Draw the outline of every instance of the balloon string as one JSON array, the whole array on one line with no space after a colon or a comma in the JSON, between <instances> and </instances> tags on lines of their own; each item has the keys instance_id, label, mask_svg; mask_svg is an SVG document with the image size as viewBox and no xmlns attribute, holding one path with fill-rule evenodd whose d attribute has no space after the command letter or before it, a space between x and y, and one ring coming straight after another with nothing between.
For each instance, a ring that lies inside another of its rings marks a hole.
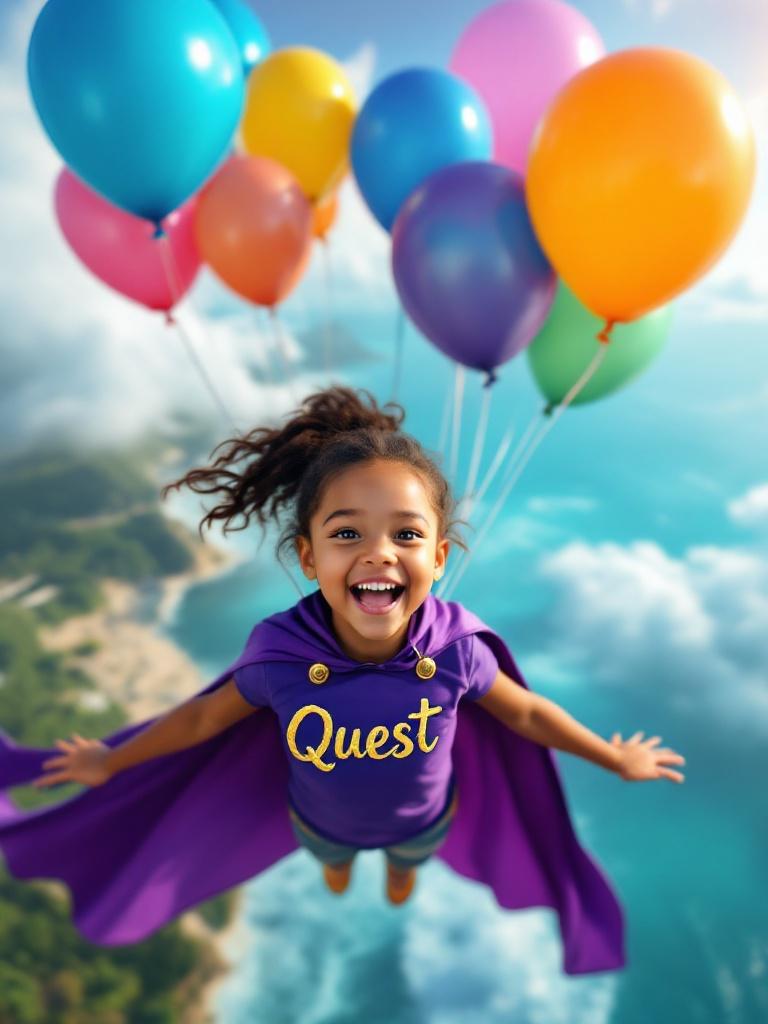
<instances>
[{"instance_id":1,"label":"balloon string","mask_svg":"<svg viewBox=\"0 0 768 1024\"><path fill-rule=\"evenodd\" d=\"M451 417L451 392L450 388L446 386L444 396L441 424L437 450L440 454L444 465L446 453L446 446Z\"/></svg>"},{"instance_id":2,"label":"balloon string","mask_svg":"<svg viewBox=\"0 0 768 1024\"><path fill-rule=\"evenodd\" d=\"M475 499L474 489L485 441L492 391L492 387L483 387L482 396L482 402L470 465L470 470L462 502L466 505L461 511L462 515L469 516Z\"/></svg>"},{"instance_id":3,"label":"balloon string","mask_svg":"<svg viewBox=\"0 0 768 1024\"><path fill-rule=\"evenodd\" d=\"M272 371L271 364L270 355L267 349L269 337L269 325L265 328L264 324L260 321L260 317L263 307L257 307L256 311L258 336L261 343L261 353L264 358L263 365L259 364L258 371L258 375L261 383L271 387L275 387L275 382Z\"/></svg>"},{"instance_id":4,"label":"balloon string","mask_svg":"<svg viewBox=\"0 0 768 1024\"><path fill-rule=\"evenodd\" d=\"M513 471L508 477L494 505L474 541L472 547L450 579L446 581L445 593L440 595L444 600L448 600L463 576L475 553L497 518L503 506L508 495L541 441L545 435L549 426L545 419L541 418L543 414L539 413L537 419L538 434L533 434L525 451L520 443L518 447L520 453Z\"/></svg>"},{"instance_id":5,"label":"balloon string","mask_svg":"<svg viewBox=\"0 0 768 1024\"><path fill-rule=\"evenodd\" d=\"M491 465L482 484L474 497L473 504L479 504L502 463L513 438L515 431L514 423L511 423L495 455Z\"/></svg>"},{"instance_id":6,"label":"balloon string","mask_svg":"<svg viewBox=\"0 0 768 1024\"><path fill-rule=\"evenodd\" d=\"M471 560L473 554L489 531L500 511L507 497L538 447L566 409L588 383L599 368L607 352L607 344L610 339L611 323L604 328L608 335L595 354L589 365L556 408L553 415L547 406L540 415L544 418L539 421L539 430L523 453L519 456L519 460L505 483L494 507L485 522L482 529L476 538L472 548L450 581L450 587L446 587L444 600L447 600L459 582Z\"/></svg>"},{"instance_id":7,"label":"balloon string","mask_svg":"<svg viewBox=\"0 0 768 1024\"><path fill-rule=\"evenodd\" d=\"M240 432L231 417L228 407L219 394L197 353L187 331L182 325L172 310L167 310L166 315L166 325L175 327L190 360L199 373L205 387L209 393L223 420L237 436ZM177 305L181 292L176 275L176 269L169 237L159 223L153 236L157 239L161 258L172 300L172 309Z\"/></svg>"},{"instance_id":8,"label":"balloon string","mask_svg":"<svg viewBox=\"0 0 768 1024\"><path fill-rule=\"evenodd\" d=\"M453 481L457 478L457 472L459 445L459 439L461 424L465 371L463 364L456 363L454 398L452 421L453 426L451 448L451 458L449 472L449 479Z\"/></svg>"},{"instance_id":9,"label":"balloon string","mask_svg":"<svg viewBox=\"0 0 768 1024\"><path fill-rule=\"evenodd\" d=\"M400 383L401 369L402 364L404 343L406 324L406 318L405 311L402 305L398 305L396 328L396 341L395 358L391 401L396 402Z\"/></svg>"},{"instance_id":10,"label":"balloon string","mask_svg":"<svg viewBox=\"0 0 768 1024\"><path fill-rule=\"evenodd\" d=\"M503 488L510 473L514 468L532 440L536 430L540 427L542 422L541 413L537 412L531 419L526 429L517 444L510 458L507 468L507 477L502 483ZM475 499L475 505L478 505L502 463L514 434L514 426L511 424ZM479 539L483 536L486 531L482 529L469 553L461 552L461 561L445 577L436 592L439 597L446 592L459 571L463 572L463 566L470 558ZM496 516L506 494L505 491L487 515L492 521Z\"/></svg>"},{"instance_id":11,"label":"balloon string","mask_svg":"<svg viewBox=\"0 0 768 1024\"><path fill-rule=\"evenodd\" d=\"M326 315L324 336L325 344L325 374L330 374L332 358L333 325L335 307L333 293L333 278L330 246L326 238L320 238L325 286L326 308Z\"/></svg>"},{"instance_id":12,"label":"balloon string","mask_svg":"<svg viewBox=\"0 0 768 1024\"><path fill-rule=\"evenodd\" d=\"M186 350L188 357L197 370L203 382L227 427L237 436L240 434L240 429L231 418L227 407L216 390L204 366L197 355L187 331L173 314L168 313L165 320L169 325L174 327Z\"/></svg>"},{"instance_id":13,"label":"balloon string","mask_svg":"<svg viewBox=\"0 0 768 1024\"><path fill-rule=\"evenodd\" d=\"M273 329L273 334L282 365L284 380L290 398L293 403L299 405L299 399L296 392L295 383L291 377L290 372L284 333L283 333L281 320L277 313L276 307L270 306L268 310Z\"/></svg>"}]
</instances>

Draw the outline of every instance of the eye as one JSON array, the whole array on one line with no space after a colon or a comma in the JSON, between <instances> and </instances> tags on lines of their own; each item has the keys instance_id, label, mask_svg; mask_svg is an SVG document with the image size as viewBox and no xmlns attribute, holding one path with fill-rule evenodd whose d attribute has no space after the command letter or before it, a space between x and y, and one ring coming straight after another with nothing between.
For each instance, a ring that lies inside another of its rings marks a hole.
<instances>
[{"instance_id":1,"label":"eye","mask_svg":"<svg viewBox=\"0 0 768 1024\"><path fill-rule=\"evenodd\" d=\"M403 533L408 533L413 534L415 538L419 538L423 535L412 529L408 528L400 531L398 532Z\"/></svg>"},{"instance_id":2,"label":"eye","mask_svg":"<svg viewBox=\"0 0 768 1024\"><path fill-rule=\"evenodd\" d=\"M406 538L407 540L418 539L422 536L419 532L409 528L406 528L398 531L398 535L403 534L412 534L413 537ZM348 538L341 537L342 534L347 533L356 533L357 531L352 528L341 528L331 535L332 538L339 537L342 539L350 539Z\"/></svg>"}]
</instances>

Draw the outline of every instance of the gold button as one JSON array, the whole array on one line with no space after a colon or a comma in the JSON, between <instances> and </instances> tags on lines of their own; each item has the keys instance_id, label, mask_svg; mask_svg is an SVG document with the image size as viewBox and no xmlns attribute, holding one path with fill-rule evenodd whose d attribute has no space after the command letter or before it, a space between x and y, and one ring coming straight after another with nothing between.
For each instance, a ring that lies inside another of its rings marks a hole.
<instances>
[{"instance_id":1,"label":"gold button","mask_svg":"<svg viewBox=\"0 0 768 1024\"><path fill-rule=\"evenodd\" d=\"M308 675L310 681L315 684L322 684L329 678L330 672L327 666L322 663L315 663L309 668Z\"/></svg>"},{"instance_id":2,"label":"gold button","mask_svg":"<svg viewBox=\"0 0 768 1024\"><path fill-rule=\"evenodd\" d=\"M428 657L421 657L417 663L416 668L416 672L419 677L423 679L428 679L434 676L436 672L436 664L434 660Z\"/></svg>"}]
</instances>

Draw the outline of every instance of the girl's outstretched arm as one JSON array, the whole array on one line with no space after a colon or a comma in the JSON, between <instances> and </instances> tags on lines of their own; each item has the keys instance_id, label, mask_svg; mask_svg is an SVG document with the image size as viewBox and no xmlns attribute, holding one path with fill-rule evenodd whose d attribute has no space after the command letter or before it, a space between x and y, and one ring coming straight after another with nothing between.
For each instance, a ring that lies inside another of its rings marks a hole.
<instances>
[{"instance_id":1,"label":"girl's outstretched arm","mask_svg":"<svg viewBox=\"0 0 768 1024\"><path fill-rule=\"evenodd\" d=\"M56 744L63 753L42 763L42 768L56 768L32 782L38 788L72 780L93 786L101 784L125 768L162 755L197 745L259 709L240 696L232 677L214 691L184 702L120 745L112 748L98 740L87 740L75 734L72 741L57 740Z\"/></svg>"},{"instance_id":2,"label":"girl's outstretched arm","mask_svg":"<svg viewBox=\"0 0 768 1024\"><path fill-rule=\"evenodd\" d=\"M618 774L628 782L666 777L678 782L684 782L683 774L662 766L666 764L685 764L685 758L668 748L654 749L661 739L657 735L641 743L642 731L623 742L617 732L610 743L580 723L556 703L521 686L500 670L491 687L484 696L475 701L510 728L526 738L547 746L578 755Z\"/></svg>"}]
</instances>

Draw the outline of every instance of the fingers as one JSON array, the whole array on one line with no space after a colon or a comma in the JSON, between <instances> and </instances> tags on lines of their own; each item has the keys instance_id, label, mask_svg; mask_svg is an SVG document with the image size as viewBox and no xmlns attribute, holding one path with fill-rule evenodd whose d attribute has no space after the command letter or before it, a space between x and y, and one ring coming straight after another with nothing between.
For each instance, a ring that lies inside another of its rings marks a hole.
<instances>
[{"instance_id":1,"label":"fingers","mask_svg":"<svg viewBox=\"0 0 768 1024\"><path fill-rule=\"evenodd\" d=\"M658 768L658 777L666 777L672 780L680 783L684 782L684 776L680 773L670 769Z\"/></svg>"},{"instance_id":2,"label":"fingers","mask_svg":"<svg viewBox=\"0 0 768 1024\"><path fill-rule=\"evenodd\" d=\"M644 735L644 731L638 731L627 741L631 743L633 743L634 742Z\"/></svg>"},{"instance_id":3,"label":"fingers","mask_svg":"<svg viewBox=\"0 0 768 1024\"><path fill-rule=\"evenodd\" d=\"M67 763L68 757L62 756L58 757L51 758L43 762L41 766L43 768L47 768L56 767Z\"/></svg>"},{"instance_id":4,"label":"fingers","mask_svg":"<svg viewBox=\"0 0 768 1024\"><path fill-rule=\"evenodd\" d=\"M661 742L661 736L654 736L645 741L644 745L649 747L654 746Z\"/></svg>"},{"instance_id":5,"label":"fingers","mask_svg":"<svg viewBox=\"0 0 768 1024\"><path fill-rule=\"evenodd\" d=\"M41 788L52 785L58 782L62 782L69 781L69 776L67 772L60 772L46 775L33 781L32 785L36 788Z\"/></svg>"},{"instance_id":6,"label":"fingers","mask_svg":"<svg viewBox=\"0 0 768 1024\"><path fill-rule=\"evenodd\" d=\"M611 742L615 744L621 744L621 734L617 732L612 735L612 737Z\"/></svg>"},{"instance_id":7,"label":"fingers","mask_svg":"<svg viewBox=\"0 0 768 1024\"><path fill-rule=\"evenodd\" d=\"M656 752L658 763L670 763L685 764L686 762L685 758L681 755L677 754L673 751L666 751L662 750Z\"/></svg>"}]
</instances>

